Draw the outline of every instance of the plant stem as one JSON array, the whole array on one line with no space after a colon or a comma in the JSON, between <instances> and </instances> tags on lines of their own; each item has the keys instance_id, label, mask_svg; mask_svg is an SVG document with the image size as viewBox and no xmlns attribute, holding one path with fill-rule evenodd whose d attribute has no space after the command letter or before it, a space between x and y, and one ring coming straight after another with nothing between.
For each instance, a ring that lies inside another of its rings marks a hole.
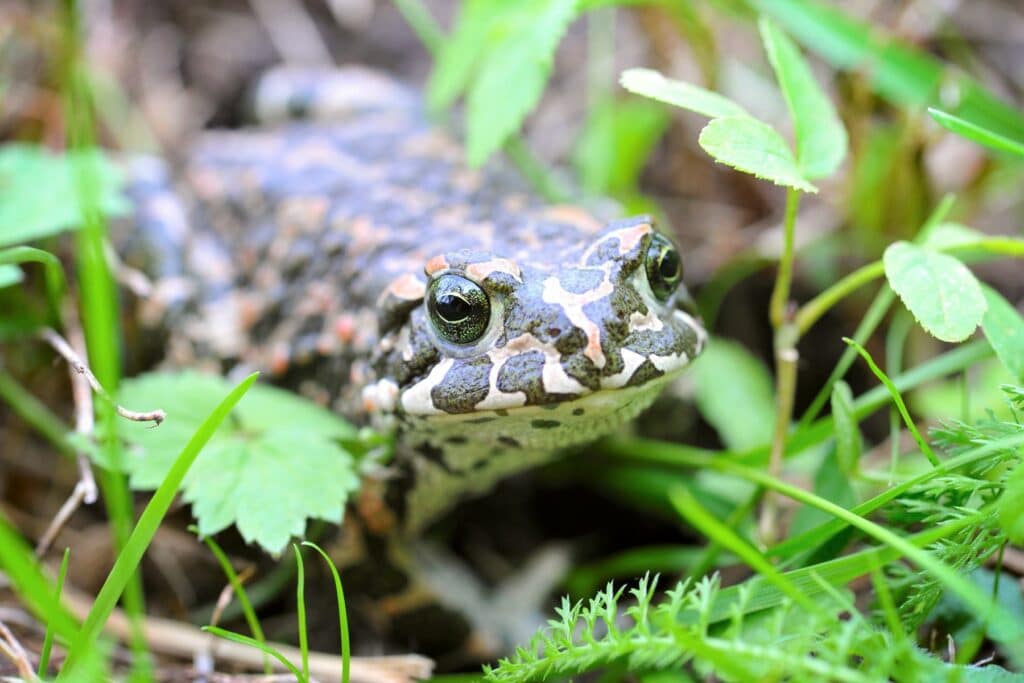
<instances>
[{"instance_id":1,"label":"plant stem","mask_svg":"<svg viewBox=\"0 0 1024 683\"><path fill-rule=\"evenodd\" d=\"M796 346L800 333L799 328L789 321L787 314L794 257L795 233L795 222L801 194L795 189L787 189L785 213L783 225L784 243L776 279L770 302L770 318L774 333L776 384L776 415L769 461L769 472L774 477L778 477L781 471L788 431L792 415L796 384L796 372L799 355ZM759 524L759 533L762 543L769 545L774 542L777 519L777 507L776 494L769 489L764 497Z\"/></svg>"},{"instance_id":2,"label":"plant stem","mask_svg":"<svg viewBox=\"0 0 1024 683\"><path fill-rule=\"evenodd\" d=\"M786 314L786 309L789 299L794 254L795 232L795 221L800 199L799 191L792 189L787 189L785 214L783 226L784 232L784 242L783 249L780 259L778 272L770 303L770 317L772 326L777 332L785 322Z\"/></svg>"},{"instance_id":3,"label":"plant stem","mask_svg":"<svg viewBox=\"0 0 1024 683\"><path fill-rule=\"evenodd\" d=\"M807 332L820 317L838 302L860 287L884 275L884 265L880 260L865 265L850 273L802 306L794 316L794 322L801 335Z\"/></svg>"}]
</instances>

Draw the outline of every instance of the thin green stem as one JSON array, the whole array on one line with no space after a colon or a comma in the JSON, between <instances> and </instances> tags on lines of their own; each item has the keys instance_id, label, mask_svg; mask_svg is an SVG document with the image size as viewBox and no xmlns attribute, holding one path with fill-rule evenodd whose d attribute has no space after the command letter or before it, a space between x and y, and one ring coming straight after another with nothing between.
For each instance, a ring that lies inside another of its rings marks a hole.
<instances>
[{"instance_id":1,"label":"thin green stem","mask_svg":"<svg viewBox=\"0 0 1024 683\"><path fill-rule=\"evenodd\" d=\"M297 544L292 544L296 563L296 597L298 638L301 657L301 667L304 680L309 680L309 652L305 600L305 579L304 564L301 551Z\"/></svg>"},{"instance_id":2,"label":"thin green stem","mask_svg":"<svg viewBox=\"0 0 1024 683\"><path fill-rule=\"evenodd\" d=\"M207 536L202 539L216 559L234 592L253 637L259 642L265 644L266 639L252 604L239 576L235 571L227 555L219 545L211 537ZM272 672L272 666L266 655L264 661L264 672L269 676ZM198 528L190 525L189 530L198 534Z\"/></svg>"},{"instance_id":3,"label":"thin green stem","mask_svg":"<svg viewBox=\"0 0 1024 683\"><path fill-rule=\"evenodd\" d=\"M799 308L794 318L794 322L801 335L807 332L819 318L837 303L856 290L880 277L884 274L884 264L880 261L875 261L861 267L847 275Z\"/></svg>"},{"instance_id":4,"label":"thin green stem","mask_svg":"<svg viewBox=\"0 0 1024 683\"><path fill-rule=\"evenodd\" d=\"M781 328L786 319L786 311L789 301L795 246L795 221L799 206L800 198L800 192L791 188L787 189L785 213L783 225L784 237L783 250L781 255L776 279L770 302L770 317L773 328L777 331Z\"/></svg>"},{"instance_id":5,"label":"thin green stem","mask_svg":"<svg viewBox=\"0 0 1024 683\"><path fill-rule=\"evenodd\" d=\"M844 338L844 342L853 346L866 362L873 373L885 386L888 390L907 427L917 442L922 452L928 459L933 466L938 465L940 461L921 434L912 419L899 391L888 376L878 368L870 354L859 344L852 339Z\"/></svg>"}]
</instances>

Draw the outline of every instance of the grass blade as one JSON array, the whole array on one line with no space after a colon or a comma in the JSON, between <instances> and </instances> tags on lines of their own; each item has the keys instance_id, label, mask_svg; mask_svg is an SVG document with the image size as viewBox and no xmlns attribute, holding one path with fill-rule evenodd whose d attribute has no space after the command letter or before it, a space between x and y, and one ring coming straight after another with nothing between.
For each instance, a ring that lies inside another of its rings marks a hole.
<instances>
[{"instance_id":1,"label":"grass blade","mask_svg":"<svg viewBox=\"0 0 1024 683\"><path fill-rule=\"evenodd\" d=\"M308 683L308 676L303 676L302 672L289 661L279 652L273 648L252 638L217 627L213 626L204 626L202 630L229 641L253 647L276 659L289 671L295 676L296 680L302 683Z\"/></svg>"},{"instance_id":2,"label":"grass blade","mask_svg":"<svg viewBox=\"0 0 1024 683\"><path fill-rule=\"evenodd\" d=\"M38 676L41 678L45 677L48 669L54 636L54 632L49 622L47 624L44 639L39 658L38 669ZM67 572L70 553L70 548L66 548L64 552L58 573L55 595L55 600L59 602L62 594Z\"/></svg>"},{"instance_id":3,"label":"grass blade","mask_svg":"<svg viewBox=\"0 0 1024 683\"><path fill-rule=\"evenodd\" d=\"M326 552L316 544L305 540L302 545L314 548L323 558L331 571L336 590L340 637L340 651L342 659L342 670L341 683L349 683L350 675L350 664L351 656L347 613L343 588L337 568Z\"/></svg>"},{"instance_id":4,"label":"grass blade","mask_svg":"<svg viewBox=\"0 0 1024 683\"><path fill-rule=\"evenodd\" d=\"M248 595L237 573L232 566L229 559L223 550L211 537L207 536L202 539L220 565L240 605L245 619L255 639L259 642L265 644L266 640L265 636ZM269 660L265 660L265 673L269 675L271 671ZM189 529L198 534L198 529L194 525Z\"/></svg>"},{"instance_id":5,"label":"grass blade","mask_svg":"<svg viewBox=\"0 0 1024 683\"><path fill-rule=\"evenodd\" d=\"M155 492L142 514L100 591L92 608L70 648L63 673L73 670L73 665L93 645L140 562L144 553L176 495L187 472L207 442L232 409L256 380L258 373L253 373L234 388L206 419L182 450L167 476Z\"/></svg>"},{"instance_id":6,"label":"grass blade","mask_svg":"<svg viewBox=\"0 0 1024 683\"><path fill-rule=\"evenodd\" d=\"M935 108L929 108L928 112L935 121L948 130L967 139L993 149L1024 157L1024 144L960 117Z\"/></svg>"}]
</instances>

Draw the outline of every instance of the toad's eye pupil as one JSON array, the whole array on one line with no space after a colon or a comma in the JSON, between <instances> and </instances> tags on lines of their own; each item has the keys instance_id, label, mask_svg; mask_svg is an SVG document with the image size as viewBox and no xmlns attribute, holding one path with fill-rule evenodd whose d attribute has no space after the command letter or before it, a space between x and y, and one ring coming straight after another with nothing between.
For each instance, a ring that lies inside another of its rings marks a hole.
<instances>
[{"instance_id":1,"label":"toad's eye pupil","mask_svg":"<svg viewBox=\"0 0 1024 683\"><path fill-rule=\"evenodd\" d=\"M436 306L438 314L448 322L455 323L462 321L468 317L471 308L469 303L458 295L452 294L443 294L437 298L437 304Z\"/></svg>"},{"instance_id":2,"label":"toad's eye pupil","mask_svg":"<svg viewBox=\"0 0 1024 683\"><path fill-rule=\"evenodd\" d=\"M465 277L449 272L440 275L431 281L426 299L427 309L435 334L443 341L461 345L474 343L482 337L488 328L491 316L491 305L487 294L481 286Z\"/></svg>"},{"instance_id":3,"label":"toad's eye pupil","mask_svg":"<svg viewBox=\"0 0 1024 683\"><path fill-rule=\"evenodd\" d=\"M662 301L667 301L678 287L682 279L682 263L678 252L674 245L666 238L659 234L654 234L651 239L645 259L645 266L648 284L656 297Z\"/></svg>"},{"instance_id":4,"label":"toad's eye pupil","mask_svg":"<svg viewBox=\"0 0 1024 683\"><path fill-rule=\"evenodd\" d=\"M662 277L668 280L678 277L680 273L681 265L678 254L673 248L663 253L659 267L659 271Z\"/></svg>"}]
</instances>

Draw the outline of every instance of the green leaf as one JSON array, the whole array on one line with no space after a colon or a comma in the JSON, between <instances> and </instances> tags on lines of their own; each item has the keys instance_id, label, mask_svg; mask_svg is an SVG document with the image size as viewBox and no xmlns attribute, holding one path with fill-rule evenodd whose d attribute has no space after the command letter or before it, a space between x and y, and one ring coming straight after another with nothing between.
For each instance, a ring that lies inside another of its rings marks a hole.
<instances>
[{"instance_id":1,"label":"green leaf","mask_svg":"<svg viewBox=\"0 0 1024 683\"><path fill-rule=\"evenodd\" d=\"M977 81L968 77L955 64L948 64L884 32L876 25L856 20L837 8L842 4L811 0L752 0L752 4L761 12L770 16L807 48L816 52L838 68L853 70L859 75L865 77L875 91L895 104L918 108L942 102L943 108L1011 139L1024 139L1024 115L989 92Z\"/></svg>"},{"instance_id":2,"label":"green leaf","mask_svg":"<svg viewBox=\"0 0 1024 683\"><path fill-rule=\"evenodd\" d=\"M437 55L427 88L427 99L429 108L436 112L450 107L464 92L479 65L489 41L489 35L496 25L515 8L514 4L499 0L468 0L462 4L453 34L444 41Z\"/></svg>"},{"instance_id":3,"label":"green leaf","mask_svg":"<svg viewBox=\"0 0 1024 683\"><path fill-rule=\"evenodd\" d=\"M180 485L200 454L233 408L252 386L258 375L254 373L232 388L225 384L231 390L218 402L218 394L207 398L212 408L199 422L187 439L178 442L180 449L167 468L166 473L124 544L77 635L71 642L59 680L65 680L68 673L74 671L73 663L88 657L88 653L93 650L103 628L135 573L158 528L174 500Z\"/></svg>"},{"instance_id":4,"label":"green leaf","mask_svg":"<svg viewBox=\"0 0 1024 683\"><path fill-rule=\"evenodd\" d=\"M997 292L988 286L982 285L982 289L987 305L981 324L987 338L1004 367L1020 382L1024 382L1024 319L1018 311Z\"/></svg>"},{"instance_id":5,"label":"green leaf","mask_svg":"<svg viewBox=\"0 0 1024 683\"><path fill-rule=\"evenodd\" d=\"M954 257L906 242L897 242L886 248L883 261L888 282L925 330L940 340L951 342L963 341L971 335L982 321L987 306L980 284L968 268Z\"/></svg>"},{"instance_id":6,"label":"green leaf","mask_svg":"<svg viewBox=\"0 0 1024 683\"><path fill-rule=\"evenodd\" d=\"M1005 489L996 504L1000 525L1012 543L1019 544L1024 543L1024 463L1017 465L1013 472L1008 476Z\"/></svg>"},{"instance_id":7,"label":"green leaf","mask_svg":"<svg viewBox=\"0 0 1024 683\"><path fill-rule=\"evenodd\" d=\"M834 422L837 461L843 475L849 477L855 475L858 470L862 447L862 438L854 411L853 396L848 384L839 379L834 385L831 400L831 410Z\"/></svg>"},{"instance_id":8,"label":"green leaf","mask_svg":"<svg viewBox=\"0 0 1024 683\"><path fill-rule=\"evenodd\" d=\"M245 540L257 543L272 554L283 550L291 537L303 534L308 517L340 523L347 498L359 486L353 456L338 442L356 437L355 429L334 414L291 393L265 385L256 385L232 413L229 421L211 441L184 480L182 497L192 505L201 535L211 535L234 523ZM187 372L150 374L124 382L119 398L125 405L158 405L168 413L160 429L147 429L134 423L121 424L123 436L141 450L128 452L124 463L134 489L148 489L160 483L178 446L215 401L225 384L221 378Z\"/></svg>"},{"instance_id":9,"label":"green leaf","mask_svg":"<svg viewBox=\"0 0 1024 683\"><path fill-rule=\"evenodd\" d=\"M846 154L848 141L846 131L836 111L828 97L818 84L796 45L772 21L762 18L759 23L763 43L781 88L794 123L798 164L804 177L810 179L831 175L839 166Z\"/></svg>"},{"instance_id":10,"label":"green leaf","mask_svg":"<svg viewBox=\"0 0 1024 683\"><path fill-rule=\"evenodd\" d=\"M622 195L636 193L639 176L653 148L666 129L669 119L665 108L647 101L633 99L607 102L593 109L575 151L574 162L580 173L582 182L586 189L597 194Z\"/></svg>"},{"instance_id":11,"label":"green leaf","mask_svg":"<svg viewBox=\"0 0 1024 683\"><path fill-rule=\"evenodd\" d=\"M944 111L934 108L929 108L928 111L932 118L946 129L967 139L996 150L1013 154L1019 156L1024 156L1024 143L1009 138L985 127Z\"/></svg>"},{"instance_id":12,"label":"green leaf","mask_svg":"<svg viewBox=\"0 0 1024 683\"><path fill-rule=\"evenodd\" d=\"M715 339L694 363L692 370L696 386L696 403L702 415L716 430L728 449L741 451L760 445L771 439L775 416L773 382L766 366L740 345L723 339Z\"/></svg>"},{"instance_id":13,"label":"green leaf","mask_svg":"<svg viewBox=\"0 0 1024 683\"><path fill-rule=\"evenodd\" d=\"M54 154L39 146L23 144L10 144L0 147L0 247L30 242L77 226L83 221L74 168L77 163L89 158L93 174L91 180L95 188L94 203L103 213L114 215L125 213L129 207L127 201L120 195L121 175L98 151L70 153L65 155Z\"/></svg>"},{"instance_id":14,"label":"green leaf","mask_svg":"<svg viewBox=\"0 0 1024 683\"><path fill-rule=\"evenodd\" d=\"M734 168L780 185L815 194L818 189L805 179L790 149L784 139L771 126L748 116L729 116L712 119L699 135L700 146L716 160Z\"/></svg>"},{"instance_id":15,"label":"green leaf","mask_svg":"<svg viewBox=\"0 0 1024 683\"><path fill-rule=\"evenodd\" d=\"M667 78L655 70L634 67L623 72L620 77L620 83L626 90L644 96L704 115L711 118L742 116L749 116L748 112L737 103L717 93L689 83Z\"/></svg>"},{"instance_id":16,"label":"green leaf","mask_svg":"<svg viewBox=\"0 0 1024 683\"><path fill-rule=\"evenodd\" d=\"M487 47L478 76L469 88L467 99L467 159L472 166L479 166L492 154L503 146L507 139L519 129L526 116L538 102L551 71L555 50L576 14L576 0L527 0L515 4L516 12L503 22L493 43Z\"/></svg>"},{"instance_id":17,"label":"green leaf","mask_svg":"<svg viewBox=\"0 0 1024 683\"><path fill-rule=\"evenodd\" d=\"M0 264L0 288L11 286L19 283L23 281L24 277L20 268L14 265L8 264Z\"/></svg>"}]
</instances>

